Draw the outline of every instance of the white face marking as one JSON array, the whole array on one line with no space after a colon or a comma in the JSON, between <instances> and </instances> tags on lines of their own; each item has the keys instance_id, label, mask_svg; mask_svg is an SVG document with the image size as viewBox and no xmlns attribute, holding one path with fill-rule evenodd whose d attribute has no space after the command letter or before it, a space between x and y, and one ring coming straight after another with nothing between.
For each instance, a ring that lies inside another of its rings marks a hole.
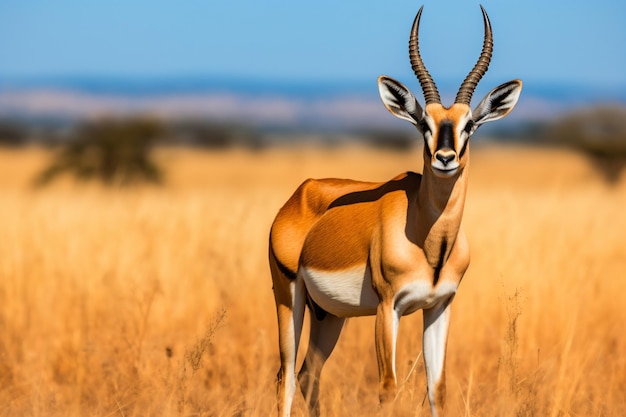
<instances>
[{"instance_id":1,"label":"white face marking","mask_svg":"<svg viewBox=\"0 0 626 417\"><path fill-rule=\"evenodd\" d=\"M437 126L433 118L426 114L421 122L429 128L423 130L424 139L432 156L431 161L431 166L439 176L445 177L454 175L461 165L461 154L465 147L472 131L468 132L466 128L468 124L472 119L472 114L469 110L455 122L443 120L440 125ZM444 134L440 131L446 123L448 126L452 125L454 130L452 133L455 143L451 144L452 149L443 149L437 150L440 146L431 132L436 132L439 141L439 135Z\"/></svg>"},{"instance_id":2,"label":"white face marking","mask_svg":"<svg viewBox=\"0 0 626 417\"><path fill-rule=\"evenodd\" d=\"M428 146L431 151L431 155L435 147L434 139L432 133L435 129L435 125L433 120L431 116L425 113L423 118L423 122L429 127L422 132L427 146Z\"/></svg>"},{"instance_id":3,"label":"white face marking","mask_svg":"<svg viewBox=\"0 0 626 417\"><path fill-rule=\"evenodd\" d=\"M456 144L457 148L458 153L460 158L460 151L461 152L474 129L473 129L468 132L465 129L468 123L472 119L472 115L470 111L461 119L457 125L457 133L458 143Z\"/></svg>"},{"instance_id":4,"label":"white face marking","mask_svg":"<svg viewBox=\"0 0 626 417\"><path fill-rule=\"evenodd\" d=\"M341 271L319 271L301 267L299 273L302 278L311 297L321 308L338 317L346 317L370 315L375 315L379 300L373 289L370 270L364 266Z\"/></svg>"}]
</instances>

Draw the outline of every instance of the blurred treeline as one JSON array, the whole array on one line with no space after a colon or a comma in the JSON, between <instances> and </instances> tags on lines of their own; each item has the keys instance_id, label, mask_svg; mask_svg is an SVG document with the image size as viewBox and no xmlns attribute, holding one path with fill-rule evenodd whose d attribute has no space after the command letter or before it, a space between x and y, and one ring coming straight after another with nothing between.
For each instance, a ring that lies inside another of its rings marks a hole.
<instances>
[{"instance_id":1,"label":"blurred treeline","mask_svg":"<svg viewBox=\"0 0 626 417\"><path fill-rule=\"evenodd\" d=\"M258 150L279 146L298 146L306 143L325 146L341 145L351 141L382 148L404 150L413 146L416 141L415 133L408 129L339 129L327 128L321 129L286 126L256 126L243 123L198 119L171 120L140 115L124 117L109 117L93 120L70 120L39 118L16 118L0 117L0 146L11 147L18 147L26 145L37 145L52 148L69 146L76 141L97 141L100 134L111 134L110 140L115 141L116 133L120 142L146 136L144 129L150 125L150 144L160 146L185 146L211 150L218 150L236 147ZM125 130L123 134L115 129ZM134 138L129 139L127 133Z\"/></svg>"},{"instance_id":2,"label":"blurred treeline","mask_svg":"<svg viewBox=\"0 0 626 417\"><path fill-rule=\"evenodd\" d=\"M618 181L622 172L626 167L626 107L606 105L587 108L570 112L548 121L519 124L517 128L500 131L496 134L503 140L511 140L541 146L549 146L573 149L583 154L607 183L612 184Z\"/></svg>"},{"instance_id":3,"label":"blurred treeline","mask_svg":"<svg viewBox=\"0 0 626 417\"><path fill-rule=\"evenodd\" d=\"M121 118L104 118L93 120L73 120L0 118L0 146L18 147L33 145L52 148L55 157L35 181L40 185L45 185L61 174L69 174L84 180L96 179L108 184L130 184L138 182L161 182L164 175L163 168L158 166L153 159L152 152L158 146L183 146L201 149L218 150L236 147L257 150L281 146L296 146L307 142L325 146L336 146L350 142L399 151L408 150L419 142L413 130L368 129L352 129L319 131L284 127L260 126L197 119L173 120L143 116L129 116ZM554 146L574 149L584 154L608 183L615 183L626 166L626 107L604 106L574 111L543 122L504 123L496 130L486 131L490 138L505 142L520 142L543 146Z\"/></svg>"},{"instance_id":4,"label":"blurred treeline","mask_svg":"<svg viewBox=\"0 0 626 417\"><path fill-rule=\"evenodd\" d=\"M63 175L70 175L81 181L95 180L108 185L129 185L139 183L161 183L165 175L164 168L155 161L153 151L156 147L181 146L212 150L220 150L237 147L256 151L279 146L297 146L306 143L327 146L335 146L352 141L395 150L408 149L417 141L413 132L385 130L343 131L318 131L279 127L258 127L232 122L227 123L195 119L189 120L169 120L144 116L125 117L75 121L54 119L0 119L0 146L11 147L37 146L50 148L54 155L49 165L42 170L35 180L35 186L44 186Z\"/></svg>"}]
</instances>

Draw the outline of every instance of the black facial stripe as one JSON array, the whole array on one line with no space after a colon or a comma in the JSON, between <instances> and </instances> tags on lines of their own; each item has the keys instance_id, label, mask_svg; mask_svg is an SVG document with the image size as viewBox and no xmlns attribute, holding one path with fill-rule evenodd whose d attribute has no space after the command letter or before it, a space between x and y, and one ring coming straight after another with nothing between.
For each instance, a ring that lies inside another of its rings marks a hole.
<instances>
[{"instance_id":1,"label":"black facial stripe","mask_svg":"<svg viewBox=\"0 0 626 417\"><path fill-rule=\"evenodd\" d=\"M424 144L424 149L428 158L432 158L432 154L429 146L427 141L425 139Z\"/></svg>"},{"instance_id":2,"label":"black facial stripe","mask_svg":"<svg viewBox=\"0 0 626 417\"><path fill-rule=\"evenodd\" d=\"M446 122L441 123L439 127L439 131L437 145L436 150L444 149L445 148L454 150L455 148L453 125L451 122Z\"/></svg>"}]
</instances>

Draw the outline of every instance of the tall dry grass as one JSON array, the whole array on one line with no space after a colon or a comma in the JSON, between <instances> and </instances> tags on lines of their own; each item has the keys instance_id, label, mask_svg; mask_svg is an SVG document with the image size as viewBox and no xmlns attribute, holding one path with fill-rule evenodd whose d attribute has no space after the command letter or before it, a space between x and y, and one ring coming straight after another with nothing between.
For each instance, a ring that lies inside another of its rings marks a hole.
<instances>
[{"instance_id":1,"label":"tall dry grass","mask_svg":"<svg viewBox=\"0 0 626 417\"><path fill-rule=\"evenodd\" d=\"M158 158L170 171L167 186L112 190L65 181L45 189L34 190L29 183L49 155L39 150L0 151L0 415L65 416L266 416L274 414L274 381L278 365L275 315L266 255L267 235L273 216L300 181L307 177L340 176L381 181L407 169L420 169L420 151L398 154L352 148L329 151L295 149L251 154L237 150L212 154L163 149ZM613 187L606 186L576 154L519 148L473 149L469 192L464 222L474 258L455 301L448 350L448 411L455 416L622 416L626 409L626 278L626 215L626 180ZM377 384L372 318L351 319L322 376L322 408L326 416L375 415ZM402 319L398 347L400 392L396 404L397 416L428 416L421 348L421 313ZM295 415L303 415L302 399L296 400Z\"/></svg>"}]
</instances>

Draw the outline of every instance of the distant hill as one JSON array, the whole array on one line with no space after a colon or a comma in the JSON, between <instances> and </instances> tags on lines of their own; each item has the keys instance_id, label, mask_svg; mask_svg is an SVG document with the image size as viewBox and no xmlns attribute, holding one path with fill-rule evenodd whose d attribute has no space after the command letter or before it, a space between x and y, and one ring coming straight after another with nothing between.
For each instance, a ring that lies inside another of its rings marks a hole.
<instances>
[{"instance_id":1,"label":"distant hill","mask_svg":"<svg viewBox=\"0 0 626 417\"><path fill-rule=\"evenodd\" d=\"M310 129L338 130L373 127L377 128L398 127L410 129L385 111L379 99L375 80L355 80L351 81L331 80L322 81L250 79L222 77L171 77L167 78L97 77L48 77L46 78L1 80L0 85L0 117L77 119L99 115L155 114L167 118L199 118L218 121L243 122L256 126L268 126ZM626 85L609 88L587 85L525 81L523 93L517 108L508 118L499 123L500 127L528 121L544 121L577 108L608 103L626 104ZM443 80L439 85L445 103L452 100L458 86L453 82ZM414 89L418 89L416 81L407 83ZM476 95L475 102L481 98ZM488 87L481 86L481 91Z\"/></svg>"},{"instance_id":2,"label":"distant hill","mask_svg":"<svg viewBox=\"0 0 626 417\"><path fill-rule=\"evenodd\" d=\"M145 115L156 115L165 122L168 143L211 148L242 146L256 149L269 146L293 143L294 139L332 145L350 141L404 151L417 143L415 131L408 123L398 120L386 111L379 99L375 81L297 81L188 77L161 79L73 77L57 77L48 79L6 80L0 81L0 145L19 146L26 143L64 144L76 129L95 117L124 117L123 121L107 121L114 126L139 120ZM475 138L487 137L502 141L532 143L543 146L555 146L576 149L587 157L608 183L615 184L626 167L626 87L607 88L561 83L526 82L516 109L505 119L480 129ZM444 103L452 102L458 85L443 81L439 86ZM473 99L478 102L489 86L481 86ZM419 93L417 79L406 84Z\"/></svg>"}]
</instances>

